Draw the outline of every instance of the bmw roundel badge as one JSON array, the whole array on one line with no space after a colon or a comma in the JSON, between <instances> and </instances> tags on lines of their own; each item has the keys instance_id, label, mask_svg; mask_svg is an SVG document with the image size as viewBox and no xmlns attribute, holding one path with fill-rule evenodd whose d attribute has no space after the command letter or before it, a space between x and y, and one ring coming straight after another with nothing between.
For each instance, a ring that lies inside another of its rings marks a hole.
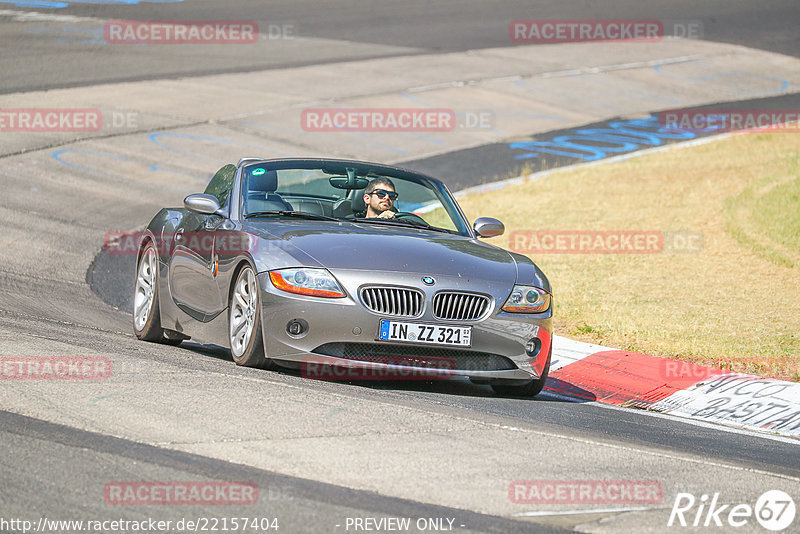
<instances>
[{"instance_id":1,"label":"bmw roundel badge","mask_svg":"<svg viewBox=\"0 0 800 534\"><path fill-rule=\"evenodd\" d=\"M422 281L424 284L429 286L434 285L435 281L433 277L429 276L424 276L423 278L422 276Z\"/></svg>"}]
</instances>

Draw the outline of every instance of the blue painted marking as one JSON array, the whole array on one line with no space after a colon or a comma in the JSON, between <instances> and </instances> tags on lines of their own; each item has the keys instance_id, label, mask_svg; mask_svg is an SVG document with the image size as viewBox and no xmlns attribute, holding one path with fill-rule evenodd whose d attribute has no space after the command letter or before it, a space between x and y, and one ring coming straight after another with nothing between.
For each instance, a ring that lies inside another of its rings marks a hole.
<instances>
[{"instance_id":1,"label":"blue painted marking","mask_svg":"<svg viewBox=\"0 0 800 534\"><path fill-rule=\"evenodd\" d=\"M359 137L366 140L371 143L388 149L396 154L405 155L409 154L406 151L396 147L387 143L381 142L363 133L359 132L341 132ZM342 109L342 106L338 106L337 109Z\"/></svg>"},{"instance_id":2,"label":"blue painted marking","mask_svg":"<svg viewBox=\"0 0 800 534\"><path fill-rule=\"evenodd\" d=\"M211 158L192 152L183 151L170 146L159 139L162 138L171 138L184 139L194 141L200 141L213 142L222 144L240 146L258 149L260 151L272 152L284 156L289 156L289 154L279 151L261 146L237 143L228 139L202 136L169 132L159 132L148 135L150 140L160 147L173 152L190 157L223 164L228 162Z\"/></svg>"},{"instance_id":3,"label":"blue painted marking","mask_svg":"<svg viewBox=\"0 0 800 534\"><path fill-rule=\"evenodd\" d=\"M581 90L576 93L574 89L568 96L566 88L562 88L562 91L558 93L559 99L564 102L576 102L580 106L585 106L586 100L585 91ZM611 110L609 111L617 112L620 108L618 106L608 103L600 103L599 106ZM511 82L520 87L525 88L528 84L522 81ZM579 75L571 75L570 78L576 77ZM532 91L525 89L527 93Z\"/></svg>"},{"instance_id":4,"label":"blue painted marking","mask_svg":"<svg viewBox=\"0 0 800 534\"><path fill-rule=\"evenodd\" d=\"M440 145L444 145L444 141L420 132L404 132L408 133L417 138L432 143Z\"/></svg>"},{"instance_id":5,"label":"blue painted marking","mask_svg":"<svg viewBox=\"0 0 800 534\"><path fill-rule=\"evenodd\" d=\"M181 175L186 176L200 180L204 183L207 183L209 179L209 176L200 176L182 171L163 166L157 165L153 165L149 167L149 171L156 172L167 172Z\"/></svg>"},{"instance_id":6,"label":"blue painted marking","mask_svg":"<svg viewBox=\"0 0 800 534\"><path fill-rule=\"evenodd\" d=\"M0 0L0 4L11 4L17 7L62 9L67 7L71 4L117 5L136 5L144 2L149 3L171 3L182 2L185 0L66 0L62 1L48 0Z\"/></svg>"},{"instance_id":7,"label":"blue painted marking","mask_svg":"<svg viewBox=\"0 0 800 534\"><path fill-rule=\"evenodd\" d=\"M64 149L55 151L50 155L58 162L74 169L105 177L113 177L125 180L136 180L128 176L121 175L110 171L108 167L103 167L99 169L83 165L76 164L66 160L63 156L69 154L74 154L85 155L114 160L127 163L134 162L131 158L114 154L99 152ZM154 165L147 168L152 172L167 172L184 175L198 180L202 183L206 183L209 177L202 177L166 167ZM168 189L177 191L181 191L184 189L168 186L164 186Z\"/></svg>"},{"instance_id":8,"label":"blue painted marking","mask_svg":"<svg viewBox=\"0 0 800 534\"><path fill-rule=\"evenodd\" d=\"M115 155L101 152L83 151L67 149L52 152L52 157L59 162L72 168L100 175L109 175L122 177L122 176L109 172L96 170L92 168L74 164L64 160L61 156L68 153L83 154L126 162L130 162L131 159L123 156Z\"/></svg>"},{"instance_id":9,"label":"blue painted marking","mask_svg":"<svg viewBox=\"0 0 800 534\"><path fill-rule=\"evenodd\" d=\"M668 97L648 91L621 86L617 84L602 81L593 77L585 77L584 81L593 84L611 88L617 92L621 90L628 94L639 95L642 99L655 100L659 100L667 102L672 105L679 105L680 101L674 98Z\"/></svg>"},{"instance_id":10,"label":"blue painted marking","mask_svg":"<svg viewBox=\"0 0 800 534\"><path fill-rule=\"evenodd\" d=\"M103 37L103 29L87 28L74 28L66 26L60 28L38 27L25 29L27 34L37 34L52 35L51 40L57 43L88 44L108 44Z\"/></svg>"},{"instance_id":11,"label":"blue painted marking","mask_svg":"<svg viewBox=\"0 0 800 534\"><path fill-rule=\"evenodd\" d=\"M779 88L770 90L741 90L735 87L729 87L727 90L732 93L741 94L761 95L774 94L785 92L789 85L789 81L785 79L774 76L757 73L742 71L729 71L712 73L701 76L687 76L672 74L661 68L670 65L655 65L653 68L659 75L673 79L690 81L695 83L708 82L719 78L732 77L751 77L763 80L774 81L779 82ZM705 67L712 68L712 65L703 61L693 61L680 64L681 65L695 64Z\"/></svg>"},{"instance_id":12,"label":"blue painted marking","mask_svg":"<svg viewBox=\"0 0 800 534\"><path fill-rule=\"evenodd\" d=\"M413 102L426 107L431 108L436 108L437 106L428 103L421 98L407 93L401 93L401 96ZM443 142L435 138L424 136L417 134L422 138L430 142L433 142L437 144L443 144ZM503 133L495 128L486 129L486 130L496 134L497 135L502 137ZM461 116L462 117L466 117L467 112L454 112L457 119Z\"/></svg>"},{"instance_id":13,"label":"blue painted marking","mask_svg":"<svg viewBox=\"0 0 800 534\"><path fill-rule=\"evenodd\" d=\"M781 84L779 88L771 90L741 90L736 87L731 87L727 90L732 93L753 95L776 94L785 92L789 85L789 81L785 79L773 76L749 73L736 71L730 71L732 72L721 73L715 76L715 78L748 76L753 76L765 80L775 81Z\"/></svg>"},{"instance_id":14,"label":"blue painted marking","mask_svg":"<svg viewBox=\"0 0 800 534\"><path fill-rule=\"evenodd\" d=\"M395 147L394 146L377 140L363 133L357 132L344 132L362 138L373 144L384 147L397 154L403 155L407 155L409 153L402 149Z\"/></svg>"},{"instance_id":15,"label":"blue painted marking","mask_svg":"<svg viewBox=\"0 0 800 534\"><path fill-rule=\"evenodd\" d=\"M41 1L32 0L28 1L20 0L16 1L4 0L0 0L0 3L12 4L17 7L40 8L53 8L58 9L70 6L67 2L61 2L41 0Z\"/></svg>"},{"instance_id":16,"label":"blue painted marking","mask_svg":"<svg viewBox=\"0 0 800 534\"><path fill-rule=\"evenodd\" d=\"M516 113L501 114L499 113L495 115L498 117L512 117L516 118L523 117L535 119L545 119L554 121L559 122L566 122L568 119L562 116L556 116L526 112L514 112Z\"/></svg>"},{"instance_id":17,"label":"blue painted marking","mask_svg":"<svg viewBox=\"0 0 800 534\"><path fill-rule=\"evenodd\" d=\"M283 132L289 132L298 135L311 135L318 134L318 132L310 132L297 128L288 128L275 125L256 122L257 121L247 120L245 124L261 128ZM363 147L363 142L359 140L355 140L342 136L337 137L337 142L341 141L346 144L361 147ZM394 147L377 142L366 136L366 140L371 143L381 146L386 146L391 150L401 154L407 154L403 151L397 152ZM342 132L345 133L352 133L350 132Z\"/></svg>"},{"instance_id":18,"label":"blue painted marking","mask_svg":"<svg viewBox=\"0 0 800 534\"><path fill-rule=\"evenodd\" d=\"M584 161L596 161L614 154L630 152L645 147L660 146L668 139L691 139L696 137L698 132L666 128L661 125L656 114L646 118L611 122L604 128L579 129L571 134L559 136L547 141L528 141L511 143L508 147L514 150L525 150L527 153L515 155L515 159L528 159L537 158L543 153L573 158ZM717 128L713 128L702 131L706 133Z\"/></svg>"},{"instance_id":19,"label":"blue painted marking","mask_svg":"<svg viewBox=\"0 0 800 534\"><path fill-rule=\"evenodd\" d=\"M283 132L288 132L297 135L310 135L314 133L303 130L299 128L288 128L277 125L262 123L251 120L246 120L244 124L257 127L258 128ZM337 142L340 138L344 143L361 147L363 143L343 137L337 138Z\"/></svg>"},{"instance_id":20,"label":"blue painted marking","mask_svg":"<svg viewBox=\"0 0 800 534\"><path fill-rule=\"evenodd\" d=\"M405 93L401 93L401 96L413 102L428 108L435 108L436 106L431 105L423 101L419 98L409 94ZM410 132L415 134L415 138L416 137L435 144L443 145L444 142L434 137L426 135L422 133L418 132Z\"/></svg>"},{"instance_id":21,"label":"blue painted marking","mask_svg":"<svg viewBox=\"0 0 800 534\"><path fill-rule=\"evenodd\" d=\"M158 138L179 138L194 141L202 141L254 148L260 151L272 152L284 156L289 156L289 154L255 145L240 144L227 139L166 132L149 134L149 139L161 148L197 159L201 159L219 163L220 161L197 154L176 149L163 142ZM127 162L135 162L130 158L109 153L74 150L68 149L54 151L51 156L60 163L75 169L99 175L120 177L126 179L130 178L109 171L109 167L95 168L72 163L64 159L62 155L69 153L87 155ZM161 165L153 165L147 168L153 172L168 172L188 176L206 181L207 177L201 177ZM220 164L228 163L224 161Z\"/></svg>"}]
</instances>

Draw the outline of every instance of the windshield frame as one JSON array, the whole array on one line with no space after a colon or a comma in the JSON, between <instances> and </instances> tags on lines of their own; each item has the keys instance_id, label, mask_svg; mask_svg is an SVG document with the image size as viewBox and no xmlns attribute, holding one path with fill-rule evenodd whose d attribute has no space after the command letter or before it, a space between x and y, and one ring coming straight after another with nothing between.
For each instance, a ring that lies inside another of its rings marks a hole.
<instances>
[{"instance_id":1,"label":"windshield frame","mask_svg":"<svg viewBox=\"0 0 800 534\"><path fill-rule=\"evenodd\" d=\"M245 204L244 186L248 175L246 171L253 167L262 167L269 171L275 171L291 169L328 169L346 174L346 168L354 168L357 176L365 176L369 174L384 176L393 179L409 181L432 190L455 225L455 230L443 229L454 235L475 238L474 231L464 214L455 197L443 182L427 175L401 168L382 164L353 160L329 159L302 159L298 158L268 159L247 158L240 161L232 194L238 198L238 202L231 203L231 219L244 222ZM425 230L425 227L408 225L409 227ZM348 194L354 190L342 189L343 194ZM341 218L342 223L349 220Z\"/></svg>"}]
</instances>

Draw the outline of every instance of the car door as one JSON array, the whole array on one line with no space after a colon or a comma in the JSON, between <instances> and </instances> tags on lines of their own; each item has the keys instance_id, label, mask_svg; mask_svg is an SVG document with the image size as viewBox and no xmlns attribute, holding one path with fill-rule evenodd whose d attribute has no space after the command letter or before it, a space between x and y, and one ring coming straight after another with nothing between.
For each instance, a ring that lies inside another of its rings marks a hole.
<instances>
[{"instance_id":1,"label":"car door","mask_svg":"<svg viewBox=\"0 0 800 534\"><path fill-rule=\"evenodd\" d=\"M185 210L184 216L175 230L172 240L173 245L169 271L173 298L178 306L189 315L199 321L207 321L216 316L225 306L224 297L217 281L218 267L218 259L216 242L218 228L225 220L225 216L216 214L208 215L198 214ZM204 192L213 195L220 201L221 207L226 208L232 187L236 169L234 165L226 165L217 172Z\"/></svg>"}]
</instances>

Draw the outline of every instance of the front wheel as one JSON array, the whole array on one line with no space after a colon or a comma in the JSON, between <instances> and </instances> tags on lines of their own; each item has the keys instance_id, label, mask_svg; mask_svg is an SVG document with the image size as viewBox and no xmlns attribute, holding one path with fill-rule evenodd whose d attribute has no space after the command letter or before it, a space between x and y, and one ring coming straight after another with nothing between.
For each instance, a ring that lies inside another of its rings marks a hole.
<instances>
[{"instance_id":1,"label":"front wheel","mask_svg":"<svg viewBox=\"0 0 800 534\"><path fill-rule=\"evenodd\" d=\"M273 362L266 357L264 347L261 325L260 291L257 278L252 268L248 265L241 269L235 281L231 295L229 310L229 339L233 360L238 365L249 367L274 368Z\"/></svg>"},{"instance_id":2,"label":"front wheel","mask_svg":"<svg viewBox=\"0 0 800 534\"><path fill-rule=\"evenodd\" d=\"M545 366L541 376L523 385L491 385L493 391L499 395L519 397L534 397L540 393L544 387L549 373L552 351L552 346L551 346Z\"/></svg>"},{"instance_id":3,"label":"front wheel","mask_svg":"<svg viewBox=\"0 0 800 534\"><path fill-rule=\"evenodd\" d=\"M138 339L175 345L179 344L184 338L179 334L172 337L166 337L160 323L159 299L158 294L158 255L152 242L148 244L138 260L134 299L133 323L134 332Z\"/></svg>"}]
</instances>

